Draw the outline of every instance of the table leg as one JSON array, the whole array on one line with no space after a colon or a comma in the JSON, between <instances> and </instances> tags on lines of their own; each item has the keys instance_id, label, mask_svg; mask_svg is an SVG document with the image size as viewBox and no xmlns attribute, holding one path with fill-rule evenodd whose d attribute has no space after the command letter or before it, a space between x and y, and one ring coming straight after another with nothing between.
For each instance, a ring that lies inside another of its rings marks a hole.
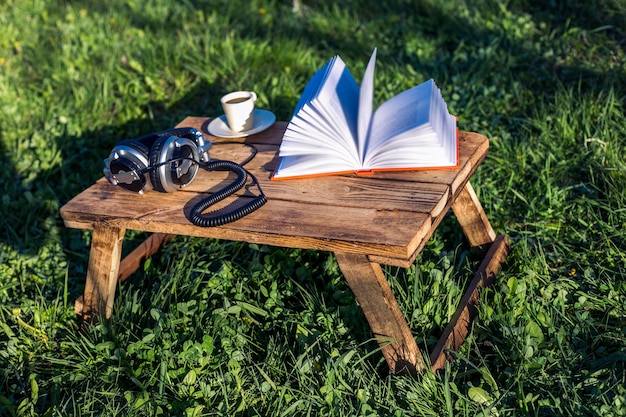
<instances>
[{"instance_id":1,"label":"table leg","mask_svg":"<svg viewBox=\"0 0 626 417\"><path fill-rule=\"evenodd\" d=\"M400 310L396 300L392 293L387 280L379 264L370 262L365 255L342 253L335 253L340 268L348 284L360 305L387 362L393 374L414 374L424 368L423 358L405 319Z\"/></svg>"},{"instance_id":2,"label":"table leg","mask_svg":"<svg viewBox=\"0 0 626 417\"><path fill-rule=\"evenodd\" d=\"M122 243L126 229L96 224L93 230L88 269L83 297L76 302L75 311L85 319L90 319L94 313L109 319L112 314L116 285L118 278L121 255Z\"/></svg>"},{"instance_id":3,"label":"table leg","mask_svg":"<svg viewBox=\"0 0 626 417\"><path fill-rule=\"evenodd\" d=\"M469 242L472 247L480 246L494 242L496 235L469 181L468 181L452 205L452 209Z\"/></svg>"},{"instance_id":4,"label":"table leg","mask_svg":"<svg viewBox=\"0 0 626 417\"><path fill-rule=\"evenodd\" d=\"M508 254L509 248L508 239L504 236L498 236L491 245L484 259L478 269L473 279L468 286L454 314L435 347L431 353L430 359L432 372L436 372L444 368L446 360L446 350L457 351L467 336L471 322L477 314L477 309L476 305L479 300L479 293L482 288L490 285L494 282L495 277Z\"/></svg>"}]
</instances>

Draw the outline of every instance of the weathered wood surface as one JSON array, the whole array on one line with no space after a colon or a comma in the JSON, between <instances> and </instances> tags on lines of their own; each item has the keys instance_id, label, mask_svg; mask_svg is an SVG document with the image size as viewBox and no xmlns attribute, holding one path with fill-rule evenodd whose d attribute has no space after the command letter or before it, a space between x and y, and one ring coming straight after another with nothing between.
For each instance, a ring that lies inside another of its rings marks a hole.
<instances>
[{"instance_id":1,"label":"weathered wood surface","mask_svg":"<svg viewBox=\"0 0 626 417\"><path fill-rule=\"evenodd\" d=\"M452 205L452 209L468 240L471 246L474 247L492 243L495 239L496 235L469 181L455 199Z\"/></svg>"},{"instance_id":2,"label":"weathered wood surface","mask_svg":"<svg viewBox=\"0 0 626 417\"><path fill-rule=\"evenodd\" d=\"M90 229L100 222L123 228L150 232L219 238L288 247L297 247L368 255L383 263L402 266L410 264L449 207L451 203L485 156L489 141L482 135L464 132L460 134L460 165L459 169L377 173L371 176L348 175L297 180L271 181L270 176L276 165L278 147L287 123L278 122L265 132L245 138L227 140L207 135L207 118L189 117L178 125L200 128L214 145L210 152L213 159L243 161L251 153L248 147L235 144L218 144L222 142L242 142L254 144L258 149L257 156L245 167L256 176L268 199L268 203L259 210L236 222L215 228L202 228L192 225L186 216L192 205L208 193L219 189L228 179L228 173L199 171L196 179L188 188L172 193L149 192L143 195L134 194L101 179L62 207L61 214L67 227ZM242 191L237 197L246 200L256 191L252 186L248 191ZM224 204L234 201L234 197Z\"/></svg>"},{"instance_id":3,"label":"weathered wood surface","mask_svg":"<svg viewBox=\"0 0 626 417\"><path fill-rule=\"evenodd\" d=\"M94 227L90 252L89 262L83 298L74 307L86 320L95 311L101 313L107 318L112 315L115 291L118 280L122 243L125 233L125 229L118 227L111 227L103 224L99 224Z\"/></svg>"}]
</instances>

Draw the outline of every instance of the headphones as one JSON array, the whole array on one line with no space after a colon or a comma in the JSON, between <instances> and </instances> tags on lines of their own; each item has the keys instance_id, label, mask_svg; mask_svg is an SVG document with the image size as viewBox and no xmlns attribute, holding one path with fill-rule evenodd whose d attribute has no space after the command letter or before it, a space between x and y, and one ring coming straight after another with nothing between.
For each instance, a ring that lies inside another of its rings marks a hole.
<instances>
[{"instance_id":1,"label":"headphones","mask_svg":"<svg viewBox=\"0 0 626 417\"><path fill-rule=\"evenodd\" d=\"M104 161L105 165L104 171L105 177L111 184L118 185L127 190L140 194L153 189L160 192L173 192L188 185L195 177L200 163L208 164L210 160L208 151L211 146L210 142L205 141L201 132L194 128L177 128L150 134L137 139L129 139L119 142Z\"/></svg>"},{"instance_id":2,"label":"headphones","mask_svg":"<svg viewBox=\"0 0 626 417\"><path fill-rule=\"evenodd\" d=\"M242 166L254 157L256 150L253 145L242 143L253 148L253 154L242 165L229 161L211 160L208 151L212 144L204 139L203 134L193 127L171 129L154 133L135 139L126 139L117 143L105 160L104 174L109 183L119 186L131 192L142 194L153 189L160 192L172 192L185 187L193 181L200 166L208 170L229 170L238 175L233 183L199 202L191 210L187 218L194 224L204 227L214 227L235 221L264 205L267 200L254 176ZM223 209L208 214L202 214L207 208L233 194L246 184L249 175L252 179L252 184L258 188L259 195L246 204L228 212Z\"/></svg>"}]
</instances>

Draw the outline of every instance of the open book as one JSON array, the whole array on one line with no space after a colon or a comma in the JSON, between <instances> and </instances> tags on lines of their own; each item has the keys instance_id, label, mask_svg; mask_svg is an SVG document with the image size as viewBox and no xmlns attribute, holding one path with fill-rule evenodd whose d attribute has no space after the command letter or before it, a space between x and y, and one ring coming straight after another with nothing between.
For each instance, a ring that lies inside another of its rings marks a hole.
<instances>
[{"instance_id":1,"label":"open book","mask_svg":"<svg viewBox=\"0 0 626 417\"><path fill-rule=\"evenodd\" d=\"M427 169L453 167L458 167L458 143L456 117L450 115L439 89L432 79L405 91L386 101L374 110L374 70L377 52L374 48L362 81L359 86L340 57L336 56L315 73L304 89L285 132L279 152L280 161L271 179L284 179L355 172L366 173L377 171Z\"/></svg>"}]
</instances>

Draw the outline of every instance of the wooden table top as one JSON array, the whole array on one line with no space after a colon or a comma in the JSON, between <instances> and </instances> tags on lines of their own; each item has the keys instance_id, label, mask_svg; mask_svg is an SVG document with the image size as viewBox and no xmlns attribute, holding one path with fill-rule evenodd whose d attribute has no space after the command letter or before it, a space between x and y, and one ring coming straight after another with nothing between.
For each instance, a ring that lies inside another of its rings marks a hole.
<instances>
[{"instance_id":1,"label":"wooden table top","mask_svg":"<svg viewBox=\"0 0 626 417\"><path fill-rule=\"evenodd\" d=\"M487 154L488 138L476 133L460 132L459 169L376 173L370 176L347 175L277 181L271 181L270 177L278 160L278 150L287 122L277 122L266 131L245 138L229 139L215 137L207 133L208 117L187 117L177 127L196 127L214 144L210 151L211 158L242 162L250 153L249 147L222 142L244 142L254 144L258 150L256 157L245 167L257 177L268 201L262 208L235 222L220 227L204 228L193 225L185 216L192 206L212 190L217 190L231 181L227 173L200 169L195 180L186 188L173 193L148 192L140 196L110 184L103 178L61 207L61 215L68 228L91 229L98 223L131 230L215 238L278 246L366 254L372 261L390 265L407 266L411 264L458 194ZM255 195L256 189L252 186L248 192L241 190L240 201Z\"/></svg>"}]
</instances>

